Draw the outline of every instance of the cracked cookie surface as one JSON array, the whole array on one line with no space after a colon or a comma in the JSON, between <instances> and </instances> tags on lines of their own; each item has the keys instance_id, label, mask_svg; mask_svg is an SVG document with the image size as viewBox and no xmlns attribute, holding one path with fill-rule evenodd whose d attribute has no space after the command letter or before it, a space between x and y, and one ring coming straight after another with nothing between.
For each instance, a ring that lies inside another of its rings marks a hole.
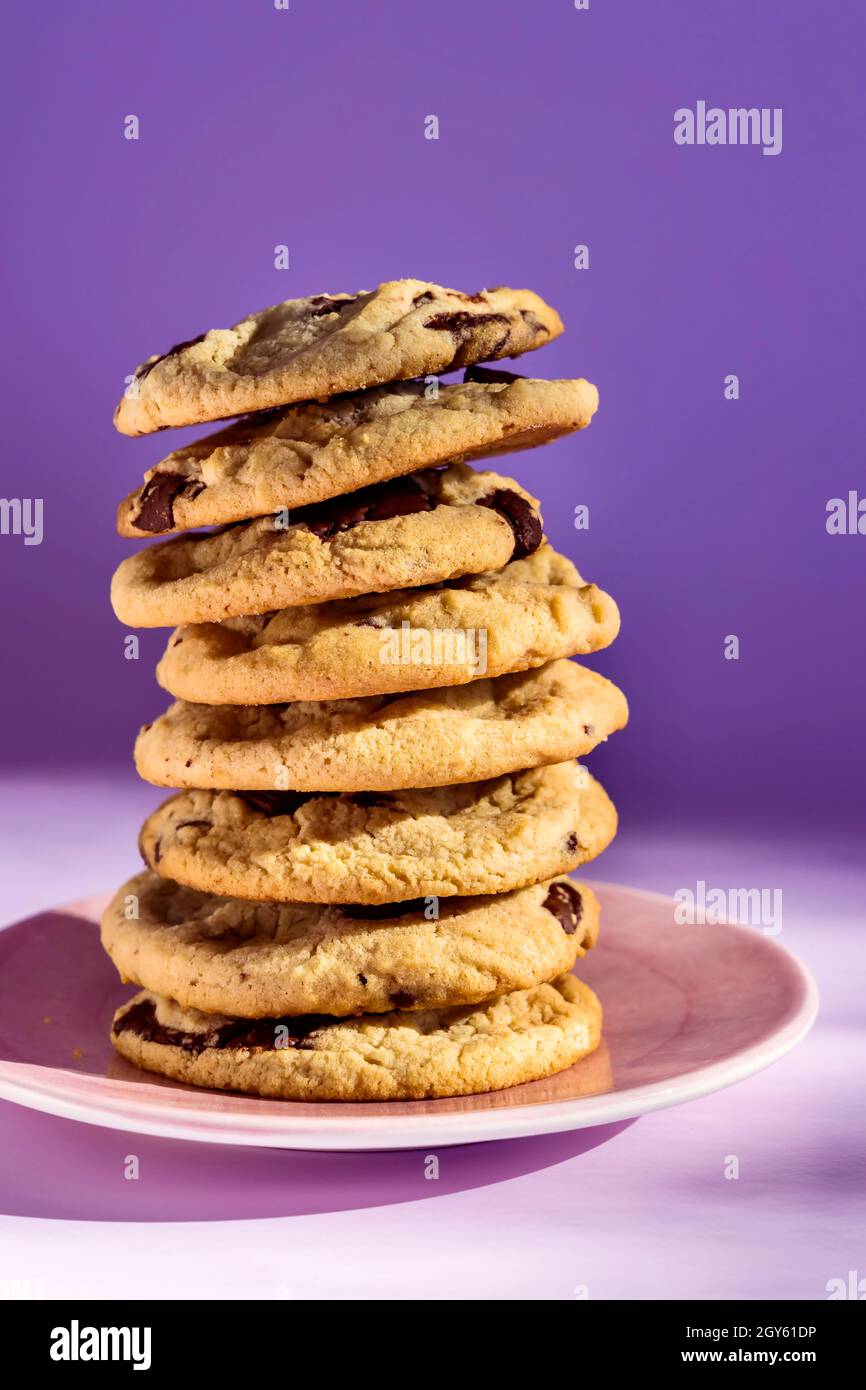
<instances>
[{"instance_id":1,"label":"cracked cookie surface","mask_svg":"<svg viewBox=\"0 0 866 1390\"><path fill-rule=\"evenodd\" d=\"M240 523L211 535L183 536L151 545L124 560L114 574L110 596L116 616L126 625L146 627L219 621L227 618L434 583L503 568L511 559L531 554L541 543L543 534L538 501L508 478L459 464L402 477L292 513Z\"/></svg>"},{"instance_id":2,"label":"cracked cookie surface","mask_svg":"<svg viewBox=\"0 0 866 1390\"><path fill-rule=\"evenodd\" d=\"M557 313L534 292L503 287L469 294L408 278L384 283L372 292L314 296L284 302L250 315L229 329L215 329L174 346L161 356L151 357L137 369L113 416L118 430L127 435L146 434L162 428L211 421L301 401L316 400L388 382L453 371L473 363L520 355L557 337L564 327Z\"/></svg>"},{"instance_id":3,"label":"cracked cookie surface","mask_svg":"<svg viewBox=\"0 0 866 1390\"><path fill-rule=\"evenodd\" d=\"M116 1012L110 1038L119 1052L136 1066L184 1083L293 1100L387 1100L434 1098L487 1092L542 1078L569 1067L599 1046L603 1010L595 994L572 974L564 974L553 981L507 994L485 1004L448 1009L390 1013L336 1021L324 1015L253 1023L181 1008L174 1002L144 990Z\"/></svg>"},{"instance_id":4,"label":"cracked cookie surface","mask_svg":"<svg viewBox=\"0 0 866 1390\"><path fill-rule=\"evenodd\" d=\"M552 659L596 651L612 643L619 629L619 612L612 598L594 585L585 583L570 561L543 543L531 556L511 562L500 571L465 578L435 587L360 597L253 617L179 627L172 635L157 669L158 682L173 696L196 703L256 705L299 700L329 700L459 685L476 679L535 668Z\"/></svg>"},{"instance_id":5,"label":"cracked cookie surface","mask_svg":"<svg viewBox=\"0 0 866 1390\"><path fill-rule=\"evenodd\" d=\"M102 917L102 943L123 979L170 998L183 1007L247 1018L320 1013L337 1016L444 1007L480 1002L557 977L596 943L599 925L599 904L589 888L562 878L496 896L406 902L366 910L359 905L263 904L197 892L145 871L121 887ZM126 915L134 900L138 916Z\"/></svg>"},{"instance_id":6,"label":"cracked cookie surface","mask_svg":"<svg viewBox=\"0 0 866 1390\"><path fill-rule=\"evenodd\" d=\"M345 794L187 791L169 799L148 818L141 831L140 846L145 863L160 876L202 891L260 901L379 904L421 897L501 893L567 872L599 855L616 833L616 812L605 792L581 765L569 762L525 771L490 780L422 790Z\"/></svg>"},{"instance_id":7,"label":"cracked cookie surface","mask_svg":"<svg viewBox=\"0 0 866 1390\"><path fill-rule=\"evenodd\" d=\"M312 504L427 467L530 448L589 425L599 402L596 388L584 380L542 380L486 371L483 379L450 384L417 381L397 383L320 402L313 401L250 417L171 453L145 474L144 483L119 504L117 523L119 534L133 538L224 524Z\"/></svg>"},{"instance_id":8,"label":"cracked cookie surface","mask_svg":"<svg viewBox=\"0 0 866 1390\"><path fill-rule=\"evenodd\" d=\"M627 722L628 708L622 692L602 675L563 658L536 669L432 691L321 702L304 701L267 706L203 705L179 701L140 731L135 747L136 769L145 780L164 787L257 790L377 791L467 782L583 756Z\"/></svg>"}]
</instances>

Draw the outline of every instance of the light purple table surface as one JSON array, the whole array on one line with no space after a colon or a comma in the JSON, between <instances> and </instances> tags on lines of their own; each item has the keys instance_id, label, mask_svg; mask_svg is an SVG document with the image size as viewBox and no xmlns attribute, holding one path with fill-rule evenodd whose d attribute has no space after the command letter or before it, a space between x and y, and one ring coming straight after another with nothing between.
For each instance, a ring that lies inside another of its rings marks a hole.
<instances>
[{"instance_id":1,"label":"light purple table surface","mask_svg":"<svg viewBox=\"0 0 866 1390\"><path fill-rule=\"evenodd\" d=\"M440 1150L440 1180L425 1180L423 1153L337 1155L245 1150L130 1136L0 1104L0 1294L45 1297L520 1299L826 1298L828 1280L866 1274L864 1202L863 850L810 835L776 842L719 830L653 833L626 826L594 876L666 892L704 880L711 885L782 888L783 942L811 967L822 994L821 1014L811 1036L780 1063L740 1085L692 1104L600 1131ZM137 784L130 775L6 780L2 787L3 921L114 887L136 867L135 832L159 793ZM139 1155L139 1181L124 1180L124 1158ZM730 1155L738 1158L740 1177L726 1180L723 1170ZM55 827L49 849L45 821Z\"/></svg>"}]
</instances>

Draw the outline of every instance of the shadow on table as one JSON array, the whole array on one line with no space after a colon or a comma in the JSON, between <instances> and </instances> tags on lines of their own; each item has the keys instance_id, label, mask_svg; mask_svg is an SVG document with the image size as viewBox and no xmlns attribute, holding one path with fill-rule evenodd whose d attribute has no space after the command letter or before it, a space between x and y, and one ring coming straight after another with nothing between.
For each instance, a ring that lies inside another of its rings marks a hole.
<instances>
[{"instance_id":1,"label":"shadow on table","mask_svg":"<svg viewBox=\"0 0 866 1390\"><path fill-rule=\"evenodd\" d=\"M556 1135L445 1148L434 1151L439 1178L428 1178L430 1156L422 1150L346 1154L243 1148L158 1139L87 1126L8 1104L0 1104L0 1212L10 1215L73 1220L153 1222L252 1219L354 1210L430 1198L500 1183L568 1161L611 1140L634 1120ZM137 1179L124 1176L137 1167Z\"/></svg>"},{"instance_id":2,"label":"shadow on table","mask_svg":"<svg viewBox=\"0 0 866 1390\"><path fill-rule=\"evenodd\" d=\"M622 1123L554 1135L431 1150L439 1166L436 1178L426 1150L358 1153L317 1152L214 1145L153 1137L78 1123L17 1105L0 1103L0 1213L58 1219L146 1221L230 1220L358 1209L415 1200L491 1185L564 1162L607 1142L626 1126ZM0 932L0 1066L57 1069L60 1075L97 1081L107 1077L137 1086L179 1088L140 1073L115 1056L107 1038L112 1014L123 994L112 965L99 948L96 926L88 918L62 911L44 913ZM596 1070L581 1073L593 1093L608 1088L610 1067L603 1049L590 1060ZM544 1100L554 1080L535 1084ZM489 1098L491 1106L504 1103L500 1094ZM466 1102L442 1103L454 1109Z\"/></svg>"}]
</instances>

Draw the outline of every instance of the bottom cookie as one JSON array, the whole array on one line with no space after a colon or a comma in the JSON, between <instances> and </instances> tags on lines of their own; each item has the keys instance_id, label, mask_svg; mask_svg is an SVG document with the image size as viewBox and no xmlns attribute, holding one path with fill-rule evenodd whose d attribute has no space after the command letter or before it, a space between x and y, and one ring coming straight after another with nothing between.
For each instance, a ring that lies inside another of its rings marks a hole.
<instances>
[{"instance_id":1,"label":"bottom cookie","mask_svg":"<svg viewBox=\"0 0 866 1390\"><path fill-rule=\"evenodd\" d=\"M134 1065L188 1084L299 1101L352 1101L438 1098L487 1092L546 1077L570 1066L599 1046L603 1010L595 994L573 975L566 974L551 982L507 994L483 1005L336 1019L321 1015L245 1021L182 1008L172 1001L143 990L115 1013L111 1036L116 1049Z\"/></svg>"}]
</instances>

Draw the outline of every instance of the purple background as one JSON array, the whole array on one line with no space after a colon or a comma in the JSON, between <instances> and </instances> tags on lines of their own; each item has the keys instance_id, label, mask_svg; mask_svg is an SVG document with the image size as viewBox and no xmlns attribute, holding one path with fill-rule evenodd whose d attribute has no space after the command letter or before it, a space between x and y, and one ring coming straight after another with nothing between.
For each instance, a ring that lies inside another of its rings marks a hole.
<instances>
[{"instance_id":1,"label":"purple background","mask_svg":"<svg viewBox=\"0 0 866 1390\"><path fill-rule=\"evenodd\" d=\"M627 689L633 725L592 758L623 810L623 833L597 868L600 876L667 892L693 882L780 885L785 897L784 941L816 971L824 1000L818 1028L792 1056L738 1088L640 1121L583 1154L584 1135L448 1151L441 1185L421 1183L417 1155L328 1156L212 1150L104 1131L0 1105L0 1278L37 1282L47 1295L117 1296L117 1249L135 1248L121 1281L123 1296L188 1296L191 1267L203 1297L570 1297L585 1282L594 1298L824 1298L827 1280L866 1270L862 1234L862 847L835 827L857 828L864 700L863 538L826 536L825 502L862 484L862 7L784 1L594 0L584 14L566 0L296 1L282 14L267 0L82 0L34 5L6 6L4 282L4 495L45 497L47 534L41 548L0 537L5 620L4 760L12 765L0 807L4 919L110 887L135 867L135 829L158 793L136 782L130 756L135 727L167 703L151 674L166 634L144 634L140 662L126 663L107 595L110 572L129 547L112 533L115 503L166 450L168 436L122 440L110 420L125 375L148 353L286 296L361 288L404 274L468 289L501 282L535 287L563 312L567 335L523 365L548 376L584 374L599 384L603 407L587 433L506 464L542 497L549 533L622 604L623 635L596 663ZM784 107L784 151L773 159L752 148L676 148L673 110L697 102ZM142 1183L121 1182L124 1154L141 1154ZM724 1183L721 1163L733 1152L742 1160L742 1181ZM576 503L592 508L588 534L569 526ZM590 244L591 271L571 269L576 242ZM741 636L741 661L721 659L727 632ZM290 245L292 270L273 270L273 246ZM726 373L741 376L741 400L722 400ZM141 117L141 141L122 139L123 116ZM427 113L441 117L439 143L421 138Z\"/></svg>"},{"instance_id":2,"label":"purple background","mask_svg":"<svg viewBox=\"0 0 866 1390\"><path fill-rule=\"evenodd\" d=\"M770 827L785 819L849 817L861 793L851 765L864 703L863 572L866 538L826 535L825 502L862 484L862 11L799 0L606 4L444 0L422 5L295 0L284 14L266 0L153 0L15 6L3 92L6 172L4 495L45 497L44 545L0 538L5 615L5 758L9 763L112 765L130 777L133 732L167 703L151 676L165 633L144 634L140 662L127 662L106 593L111 569L129 548L113 534L114 505L185 431L132 442L114 433L110 416L126 375L145 355L283 297L364 287L404 274L473 290L485 284L531 285L561 309L567 335L525 363L544 375L586 375L601 387L601 412L587 433L507 463L542 498L550 536L621 603L623 636L596 664L622 684L633 703L633 724L593 760L632 822L742 816ZM697 102L784 107L784 151L773 159L754 148L678 148L672 140L673 109ZM141 117L141 140L125 141L121 123L130 112ZM724 634L740 635L741 661L722 660ZM591 506L590 532L572 530L575 504ZM589 243L591 270L573 270L572 247ZM273 246L290 245L291 271L273 269ZM741 400L723 400L723 377L740 375ZM422 139L427 113L441 118L439 143Z\"/></svg>"}]
</instances>

